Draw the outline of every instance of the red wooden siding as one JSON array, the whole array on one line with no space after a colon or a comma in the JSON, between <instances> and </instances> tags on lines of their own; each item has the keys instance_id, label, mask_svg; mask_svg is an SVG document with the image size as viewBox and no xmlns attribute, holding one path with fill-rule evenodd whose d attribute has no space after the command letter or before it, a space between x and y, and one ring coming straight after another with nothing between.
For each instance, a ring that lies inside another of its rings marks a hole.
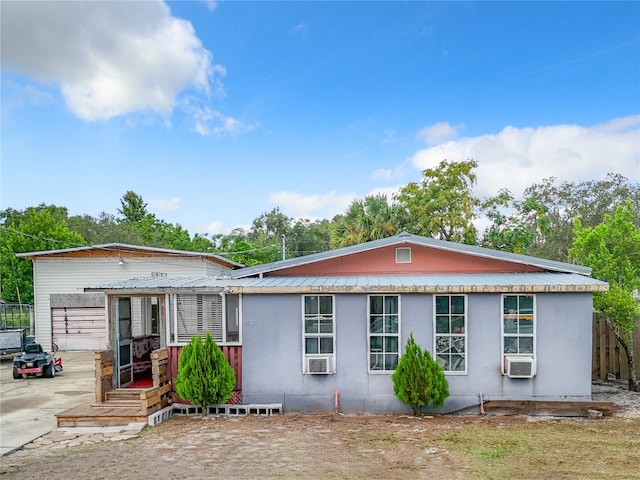
<instances>
[{"instance_id":1,"label":"red wooden siding","mask_svg":"<svg viewBox=\"0 0 640 480\"><path fill-rule=\"evenodd\" d=\"M219 346L225 356L229 362L235 373L236 377L236 384L233 395L228 403L241 403L242 377L242 346ZM168 367L168 374L172 384L177 375L178 369L178 362L180 354L182 350L182 346L175 346L167 348L169 360Z\"/></svg>"},{"instance_id":2,"label":"red wooden siding","mask_svg":"<svg viewBox=\"0 0 640 480\"><path fill-rule=\"evenodd\" d=\"M481 257L410 244L403 245L399 244L341 257L285 269L279 270L271 275L296 276L353 275L398 274L450 274L473 273L506 273L541 272L545 269L532 266ZM411 251L411 263L396 263L396 248L410 247Z\"/></svg>"}]
</instances>

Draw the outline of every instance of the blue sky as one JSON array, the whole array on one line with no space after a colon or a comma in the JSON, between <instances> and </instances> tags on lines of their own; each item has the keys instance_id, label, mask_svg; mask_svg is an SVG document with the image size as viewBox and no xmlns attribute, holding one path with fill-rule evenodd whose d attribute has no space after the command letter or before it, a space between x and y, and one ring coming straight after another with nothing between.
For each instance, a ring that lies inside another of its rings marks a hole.
<instances>
[{"instance_id":1,"label":"blue sky","mask_svg":"<svg viewBox=\"0 0 640 480\"><path fill-rule=\"evenodd\" d=\"M640 182L640 2L157 2L1 2L1 208L21 209L42 203L66 206L71 214L117 213L122 195L130 189L142 196L157 217L197 233L227 233L277 206L292 218L329 218L344 212L353 199L380 192L391 194L443 160L458 161L474 158L479 164L476 194L485 198L507 187L518 196L530 184L552 176L564 181L599 180L611 171Z\"/></svg>"}]
</instances>

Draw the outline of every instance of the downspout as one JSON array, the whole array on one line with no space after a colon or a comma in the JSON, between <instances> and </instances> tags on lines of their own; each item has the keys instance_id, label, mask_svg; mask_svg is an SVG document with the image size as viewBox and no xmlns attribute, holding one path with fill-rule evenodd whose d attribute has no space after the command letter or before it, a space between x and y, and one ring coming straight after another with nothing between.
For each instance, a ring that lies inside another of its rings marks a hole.
<instances>
[{"instance_id":1,"label":"downspout","mask_svg":"<svg viewBox=\"0 0 640 480\"><path fill-rule=\"evenodd\" d=\"M337 414L339 410L339 399L340 393L339 391L335 391L333 392L334 398L334 414Z\"/></svg>"},{"instance_id":2,"label":"downspout","mask_svg":"<svg viewBox=\"0 0 640 480\"><path fill-rule=\"evenodd\" d=\"M484 404L483 397L483 393L481 392L479 393L480 407L480 413L481 415L485 415Z\"/></svg>"}]
</instances>

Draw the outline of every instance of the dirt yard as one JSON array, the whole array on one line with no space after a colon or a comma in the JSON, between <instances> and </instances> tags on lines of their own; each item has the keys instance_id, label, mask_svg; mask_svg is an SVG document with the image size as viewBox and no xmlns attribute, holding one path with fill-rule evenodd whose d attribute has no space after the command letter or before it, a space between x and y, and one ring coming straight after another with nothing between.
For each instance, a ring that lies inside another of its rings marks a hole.
<instances>
[{"instance_id":1,"label":"dirt yard","mask_svg":"<svg viewBox=\"0 0 640 480\"><path fill-rule=\"evenodd\" d=\"M640 479L640 418L615 417L595 420L579 419L538 419L523 417L440 416L419 418L403 415L370 416L331 414L312 415L290 414L269 416L227 417L175 417L153 428L146 428L138 438L53 450L23 450L2 458L1 479L44 478L48 480L147 478L170 479L412 479L431 478L454 479L481 478L522 479L541 478L558 479L597 478Z\"/></svg>"},{"instance_id":2,"label":"dirt yard","mask_svg":"<svg viewBox=\"0 0 640 480\"><path fill-rule=\"evenodd\" d=\"M137 438L115 441L100 441L91 445L53 444L45 448L25 449L0 458L0 480L34 478L50 480L149 479L416 479L429 478L452 479L640 479L640 393L628 392L624 382L593 384L593 400L615 402L615 416L598 419L479 415L416 417L401 415L286 414L269 416L225 417L193 417L177 416L155 427L146 427Z\"/></svg>"}]
</instances>

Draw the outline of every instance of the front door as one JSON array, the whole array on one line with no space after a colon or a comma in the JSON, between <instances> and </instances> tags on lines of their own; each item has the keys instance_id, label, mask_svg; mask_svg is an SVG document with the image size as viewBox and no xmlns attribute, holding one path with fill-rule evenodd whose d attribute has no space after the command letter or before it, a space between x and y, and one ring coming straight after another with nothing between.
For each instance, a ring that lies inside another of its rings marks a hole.
<instances>
[{"instance_id":1,"label":"front door","mask_svg":"<svg viewBox=\"0 0 640 480\"><path fill-rule=\"evenodd\" d=\"M116 350L116 370L117 374L116 387L123 387L133 382L132 339L131 298L120 297L116 299L116 314L117 322L115 322Z\"/></svg>"}]
</instances>

